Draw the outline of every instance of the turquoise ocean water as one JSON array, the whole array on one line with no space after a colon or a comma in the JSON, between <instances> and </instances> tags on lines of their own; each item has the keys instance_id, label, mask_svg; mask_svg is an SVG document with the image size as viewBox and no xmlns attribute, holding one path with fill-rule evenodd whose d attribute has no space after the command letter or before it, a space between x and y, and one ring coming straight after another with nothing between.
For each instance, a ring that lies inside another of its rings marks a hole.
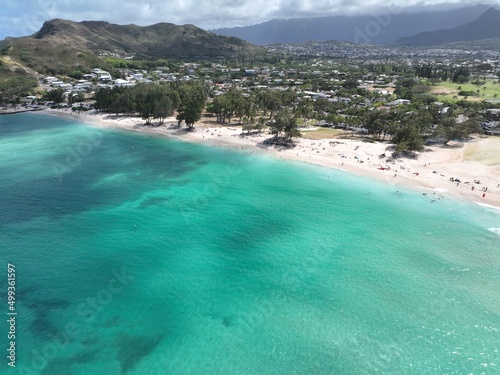
<instances>
[{"instance_id":1,"label":"turquoise ocean water","mask_svg":"<svg viewBox=\"0 0 500 375\"><path fill-rule=\"evenodd\" d=\"M135 134L102 130L47 115L0 116L0 313L4 316L0 336L3 354L9 349L7 314L7 262L16 265L16 368L10 368L5 354L0 361L0 374L335 374L498 374L500 369L500 211L448 199L430 202L437 197L386 185L339 171L221 149Z\"/></svg>"}]
</instances>

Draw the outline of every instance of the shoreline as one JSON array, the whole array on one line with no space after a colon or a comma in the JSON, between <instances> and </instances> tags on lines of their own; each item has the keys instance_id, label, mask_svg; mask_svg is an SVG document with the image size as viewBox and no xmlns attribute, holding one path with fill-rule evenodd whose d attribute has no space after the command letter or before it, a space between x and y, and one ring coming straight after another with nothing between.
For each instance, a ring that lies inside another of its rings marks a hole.
<instances>
[{"instance_id":1,"label":"shoreline","mask_svg":"<svg viewBox=\"0 0 500 375\"><path fill-rule=\"evenodd\" d=\"M8 115L19 114L23 113L36 112L44 111L47 109L45 108L26 108L22 107L24 108L14 109L1 109L0 111L0 115Z\"/></svg>"},{"instance_id":2,"label":"shoreline","mask_svg":"<svg viewBox=\"0 0 500 375\"><path fill-rule=\"evenodd\" d=\"M304 138L298 140L295 147L290 149L262 144L269 136L263 133L252 135L242 134L240 125L223 125L200 122L196 124L194 132L187 132L185 127L177 128L175 117L166 118L164 124L159 126L144 125L144 120L138 117L112 115L92 112L74 113L67 110L47 109L42 114L58 116L101 128L114 129L136 132L153 136L170 138L203 144L213 147L223 147L237 150L247 154L258 153L281 159L296 161L344 171L360 176L365 176L395 186L405 187L433 198L431 202L447 197L460 199L486 207L500 209L500 152L498 152L498 162L491 162L492 156L488 156L488 163L481 163L483 151L500 150L500 138L491 137L477 138L472 142L454 144L450 146L430 146L416 159L401 158L392 160L391 152L386 149L390 144L380 142L374 143L339 138L333 139L312 140ZM474 156L481 160L473 160Z\"/></svg>"}]
</instances>

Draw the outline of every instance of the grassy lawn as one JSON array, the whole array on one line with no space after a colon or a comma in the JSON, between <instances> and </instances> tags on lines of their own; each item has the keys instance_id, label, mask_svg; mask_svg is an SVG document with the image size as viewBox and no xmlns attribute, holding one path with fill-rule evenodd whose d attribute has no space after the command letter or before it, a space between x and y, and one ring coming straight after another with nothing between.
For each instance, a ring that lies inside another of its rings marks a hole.
<instances>
[{"instance_id":1,"label":"grassy lawn","mask_svg":"<svg viewBox=\"0 0 500 375\"><path fill-rule=\"evenodd\" d=\"M325 139L332 139L341 137L341 136L346 133L344 131L339 129L325 128L317 128L319 129L311 130L302 130L301 128L302 137L308 139L314 140Z\"/></svg>"},{"instance_id":2,"label":"grassy lawn","mask_svg":"<svg viewBox=\"0 0 500 375\"><path fill-rule=\"evenodd\" d=\"M455 101L464 99L464 96L459 96L458 92L462 90L467 91L472 91L476 93L479 89L479 95L469 96L468 95L467 100L475 101L479 101L491 99L500 99L500 83L495 84L496 80L489 80L483 85L479 86L469 83L461 84L449 82L442 82L432 87L432 93L437 96L438 99L444 101ZM461 86L461 90L457 89Z\"/></svg>"},{"instance_id":3,"label":"grassy lawn","mask_svg":"<svg viewBox=\"0 0 500 375\"><path fill-rule=\"evenodd\" d=\"M476 161L486 165L493 166L500 165L500 153L498 152L500 145L500 137L496 136L491 136L486 139L483 139L479 142L474 142L468 143L464 151L464 159L469 160Z\"/></svg>"}]
</instances>

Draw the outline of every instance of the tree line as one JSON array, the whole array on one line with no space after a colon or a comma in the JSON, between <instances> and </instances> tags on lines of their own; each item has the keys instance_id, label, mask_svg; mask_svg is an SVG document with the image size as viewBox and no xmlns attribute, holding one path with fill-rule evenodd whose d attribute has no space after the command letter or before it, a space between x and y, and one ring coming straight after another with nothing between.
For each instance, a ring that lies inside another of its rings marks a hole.
<instances>
[{"instance_id":1,"label":"tree line","mask_svg":"<svg viewBox=\"0 0 500 375\"><path fill-rule=\"evenodd\" d=\"M458 67L442 66L438 66L431 64L424 64L416 67L415 72L417 77L430 79L434 78L438 78L444 81L449 80L454 83L464 83L468 81L470 77L471 73L469 68L462 66Z\"/></svg>"},{"instance_id":2,"label":"tree line","mask_svg":"<svg viewBox=\"0 0 500 375\"><path fill-rule=\"evenodd\" d=\"M158 120L159 124L163 124L166 117L171 116L177 111L176 117L179 127L183 120L190 130L193 128L195 123L199 120L206 103L208 91L206 86L202 82L195 81L191 82L157 84L139 84L133 87L124 87L102 88L97 91L95 95L95 108L99 110L119 114L132 114L136 113L140 114L142 118L146 120L146 124L151 124L155 119Z\"/></svg>"},{"instance_id":3,"label":"tree line","mask_svg":"<svg viewBox=\"0 0 500 375\"><path fill-rule=\"evenodd\" d=\"M249 132L256 130L260 131L268 126L277 142L290 142L293 137L300 136L298 118L307 118L312 108L312 102L299 101L296 92L292 90L265 90L246 93L233 87L223 94L216 96L207 104L209 91L206 85L198 80L189 82L176 82L160 84L141 84L131 87L100 88L95 95L95 109L118 114L139 114L149 124L156 120L162 125L165 118L177 113L176 117L179 127L183 120L190 130L200 118L205 108L208 113L216 116L216 121L222 124L228 123L236 117L243 126L243 130Z\"/></svg>"},{"instance_id":4,"label":"tree line","mask_svg":"<svg viewBox=\"0 0 500 375\"><path fill-rule=\"evenodd\" d=\"M435 99L425 94L415 94L416 80L407 78L398 84L398 95L404 95L405 91L412 92L413 104L382 110L320 99L315 100L299 96L295 90L256 90L244 91L234 87L207 100L210 93L206 86L200 81L162 84L140 84L131 88L118 87L99 89L95 97L95 108L104 111L129 114L139 113L150 125L156 118L161 125L165 118L176 113L179 126L183 120L190 130L200 118L204 109L216 118L221 125L236 120L246 132L261 131L267 127L273 136L271 141L278 143L290 143L292 138L300 136L300 125L306 125L309 118L326 119L329 124L343 123L345 127L356 129L363 128L377 141L389 140L395 144L398 152L423 150L425 143L432 141L446 143L456 139L466 139L471 134L481 131L481 104L465 102L450 106L447 111L432 103ZM465 121L456 121L460 114Z\"/></svg>"},{"instance_id":5,"label":"tree line","mask_svg":"<svg viewBox=\"0 0 500 375\"><path fill-rule=\"evenodd\" d=\"M363 117L363 126L377 141L389 139L396 147L396 152L413 151L423 151L426 142L438 142L446 145L453 140L465 140L472 134L481 132L481 115L474 110L464 110L458 107L450 107L445 112L440 106L428 106L413 107L403 106L389 111L379 110L367 111Z\"/></svg>"},{"instance_id":6,"label":"tree line","mask_svg":"<svg viewBox=\"0 0 500 375\"><path fill-rule=\"evenodd\" d=\"M243 125L243 130L249 133L252 131L260 131L268 126L273 138L270 142L281 143L290 143L292 138L300 136L299 125L300 127L299 119L306 121L311 116L314 109L311 101L303 98L299 98L295 90L291 89L281 90L256 90L248 92L244 92L234 87L230 87L225 93L217 95L213 98L212 102L207 105L207 112L216 116L216 121L222 124L229 123L232 118L237 118L239 123Z\"/></svg>"}]
</instances>

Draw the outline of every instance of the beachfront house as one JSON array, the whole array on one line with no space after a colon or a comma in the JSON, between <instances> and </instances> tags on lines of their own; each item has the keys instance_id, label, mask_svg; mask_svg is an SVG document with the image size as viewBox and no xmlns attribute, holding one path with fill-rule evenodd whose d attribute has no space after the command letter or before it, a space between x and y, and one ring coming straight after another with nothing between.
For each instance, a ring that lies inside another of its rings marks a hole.
<instances>
[{"instance_id":1,"label":"beachfront house","mask_svg":"<svg viewBox=\"0 0 500 375\"><path fill-rule=\"evenodd\" d=\"M103 81L113 80L109 72L106 71L99 68L95 68L92 72L98 80ZM83 77L87 79L85 76Z\"/></svg>"},{"instance_id":2,"label":"beachfront house","mask_svg":"<svg viewBox=\"0 0 500 375\"><path fill-rule=\"evenodd\" d=\"M72 91L74 93L85 93L87 90L84 86L80 85L76 84Z\"/></svg>"},{"instance_id":3,"label":"beachfront house","mask_svg":"<svg viewBox=\"0 0 500 375\"><path fill-rule=\"evenodd\" d=\"M43 82L49 84L53 82L53 81L57 81L58 79L56 77L50 76L49 77L45 77L43 80Z\"/></svg>"},{"instance_id":4,"label":"beachfront house","mask_svg":"<svg viewBox=\"0 0 500 375\"><path fill-rule=\"evenodd\" d=\"M93 73L88 73L90 74L84 74L83 77L85 80L91 80L97 78L97 75Z\"/></svg>"},{"instance_id":5,"label":"beachfront house","mask_svg":"<svg viewBox=\"0 0 500 375\"><path fill-rule=\"evenodd\" d=\"M58 87L64 90L71 90L73 87L74 86L70 83L62 83L61 85L60 83Z\"/></svg>"},{"instance_id":6,"label":"beachfront house","mask_svg":"<svg viewBox=\"0 0 500 375\"><path fill-rule=\"evenodd\" d=\"M85 87L89 87L93 84L87 80L83 79L77 81L77 85L80 85Z\"/></svg>"},{"instance_id":7,"label":"beachfront house","mask_svg":"<svg viewBox=\"0 0 500 375\"><path fill-rule=\"evenodd\" d=\"M112 78L110 74L111 73L105 72L101 72L103 73L98 74L98 80L103 81L113 80L112 79Z\"/></svg>"},{"instance_id":8,"label":"beachfront house","mask_svg":"<svg viewBox=\"0 0 500 375\"><path fill-rule=\"evenodd\" d=\"M411 101L406 99L398 99L391 102L384 104L387 106L392 106L407 105L411 103Z\"/></svg>"},{"instance_id":9,"label":"beachfront house","mask_svg":"<svg viewBox=\"0 0 500 375\"><path fill-rule=\"evenodd\" d=\"M50 86L55 87L60 87L61 84L65 84L64 83L63 81L55 80L50 82Z\"/></svg>"},{"instance_id":10,"label":"beachfront house","mask_svg":"<svg viewBox=\"0 0 500 375\"><path fill-rule=\"evenodd\" d=\"M114 85L118 87L124 86L128 84L130 82L127 80L121 79L117 79L114 81Z\"/></svg>"},{"instance_id":11,"label":"beachfront house","mask_svg":"<svg viewBox=\"0 0 500 375\"><path fill-rule=\"evenodd\" d=\"M134 80L142 80L144 78L144 74L142 73L134 73L131 75Z\"/></svg>"}]
</instances>

